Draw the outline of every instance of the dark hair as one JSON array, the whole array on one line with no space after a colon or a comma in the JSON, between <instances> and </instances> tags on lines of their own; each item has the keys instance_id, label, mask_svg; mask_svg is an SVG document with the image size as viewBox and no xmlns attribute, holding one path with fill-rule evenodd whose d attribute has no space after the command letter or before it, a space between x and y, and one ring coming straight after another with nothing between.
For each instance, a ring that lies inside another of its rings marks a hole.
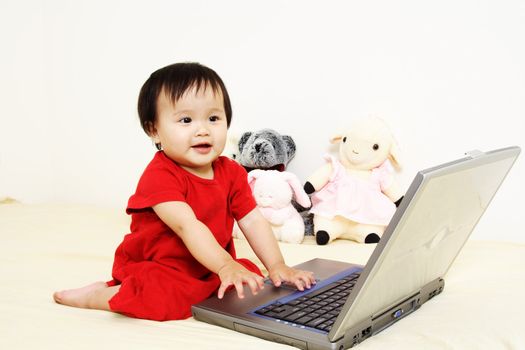
<instances>
[{"instance_id":1,"label":"dark hair","mask_svg":"<svg viewBox=\"0 0 525 350\"><path fill-rule=\"evenodd\" d=\"M181 98L188 89L196 87L197 91L208 86L212 88L215 93L220 91L223 95L224 105L227 121L228 128L231 122L232 112L231 104L227 90L222 80L215 71L201 64L192 62L172 64L153 72L141 88L138 100L138 112L141 125L148 136L153 130L157 114L157 102L159 95L164 88L165 92L174 102ZM159 150L161 145L156 145Z\"/></svg>"}]
</instances>

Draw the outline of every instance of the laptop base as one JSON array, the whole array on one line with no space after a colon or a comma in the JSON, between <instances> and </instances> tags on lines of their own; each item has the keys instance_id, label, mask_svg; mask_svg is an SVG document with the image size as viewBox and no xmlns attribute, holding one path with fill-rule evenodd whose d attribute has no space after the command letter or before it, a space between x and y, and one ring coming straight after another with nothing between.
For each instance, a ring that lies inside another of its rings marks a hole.
<instances>
[{"instance_id":1,"label":"laptop base","mask_svg":"<svg viewBox=\"0 0 525 350\"><path fill-rule=\"evenodd\" d=\"M237 308L233 310L224 308L225 303L216 298L212 298L192 308L193 317L198 320L271 341L293 346L302 349L347 349L356 345L420 308L424 303L443 291L444 285L444 280L439 278L404 300L398 302L366 320L348 329L343 338L332 341L324 334L294 327L289 323L276 320L261 322L260 317L251 314L252 305L261 305L261 298L270 301L272 297L276 299L298 292L287 288L266 287L263 294L254 296L248 293L243 300L238 299L235 292L228 292L225 297L236 299ZM361 266L324 259L313 259L294 267L313 271L325 271L325 275L320 277L322 281L318 283L321 287L324 281L329 280L335 275L347 270L353 270L361 268ZM326 271L331 271L332 276L326 275ZM216 310L219 305L223 306L222 310ZM220 317L216 316L219 311Z\"/></svg>"}]
</instances>

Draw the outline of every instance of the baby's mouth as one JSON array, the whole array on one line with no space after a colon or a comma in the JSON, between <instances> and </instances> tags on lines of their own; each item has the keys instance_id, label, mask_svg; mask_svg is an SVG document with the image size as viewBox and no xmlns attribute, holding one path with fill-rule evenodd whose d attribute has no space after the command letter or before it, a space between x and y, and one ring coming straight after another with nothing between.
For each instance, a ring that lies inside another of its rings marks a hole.
<instances>
[{"instance_id":1,"label":"baby's mouth","mask_svg":"<svg viewBox=\"0 0 525 350\"><path fill-rule=\"evenodd\" d=\"M191 147L202 148L211 147L211 144L207 143L201 143L203 144L198 144Z\"/></svg>"},{"instance_id":2,"label":"baby's mouth","mask_svg":"<svg viewBox=\"0 0 525 350\"><path fill-rule=\"evenodd\" d=\"M199 144L194 145L191 147L197 151L197 152L202 153L206 153L210 151L212 147L212 145L208 143L201 143Z\"/></svg>"}]
</instances>

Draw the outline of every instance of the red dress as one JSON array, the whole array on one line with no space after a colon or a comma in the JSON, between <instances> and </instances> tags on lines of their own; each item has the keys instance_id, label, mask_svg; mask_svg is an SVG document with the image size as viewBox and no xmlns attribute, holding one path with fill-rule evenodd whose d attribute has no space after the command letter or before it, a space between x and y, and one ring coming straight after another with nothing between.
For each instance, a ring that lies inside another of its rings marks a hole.
<instances>
[{"instance_id":1,"label":"red dress","mask_svg":"<svg viewBox=\"0 0 525 350\"><path fill-rule=\"evenodd\" d=\"M203 179L188 172L169 159L163 152L159 151L148 165L140 179L135 194L129 198L127 213L132 215L131 233L127 234L116 250L112 274L113 280L108 282L109 286L120 285L119 292L108 301L111 310L133 317L156 320L173 320L191 317L191 305L200 302L215 293L220 285L220 280L216 274L208 270L193 257L182 241L154 212L151 207L156 204L169 201L182 201L187 203L193 210L197 218L209 228L221 246L227 250L234 259L236 258L232 235L233 219L239 220L255 208L256 204L248 184L245 170L235 162L225 157L220 157L213 163L214 180ZM241 264L251 271L261 275L260 270L251 261L244 259L237 259Z\"/></svg>"}]
</instances>

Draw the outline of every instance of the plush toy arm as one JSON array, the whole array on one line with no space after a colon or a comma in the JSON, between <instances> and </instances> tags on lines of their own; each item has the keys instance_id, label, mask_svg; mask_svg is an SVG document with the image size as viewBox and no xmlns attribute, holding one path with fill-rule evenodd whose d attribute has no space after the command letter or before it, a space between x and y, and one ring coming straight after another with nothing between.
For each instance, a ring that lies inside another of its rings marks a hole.
<instances>
[{"instance_id":1,"label":"plush toy arm","mask_svg":"<svg viewBox=\"0 0 525 350\"><path fill-rule=\"evenodd\" d=\"M328 182L330 178L332 171L332 163L327 163L315 171L307 180L304 186L304 189L306 193L310 194L323 188Z\"/></svg>"},{"instance_id":2,"label":"plush toy arm","mask_svg":"<svg viewBox=\"0 0 525 350\"><path fill-rule=\"evenodd\" d=\"M292 219L294 214L294 213L298 213L296 211L291 204L290 205L275 212L273 218L275 223L282 225L283 224L288 220Z\"/></svg>"},{"instance_id":3,"label":"plush toy arm","mask_svg":"<svg viewBox=\"0 0 525 350\"><path fill-rule=\"evenodd\" d=\"M273 225L282 225L288 220L292 217L295 210L291 205L284 208L279 209L269 208L259 208L264 217Z\"/></svg>"},{"instance_id":4,"label":"plush toy arm","mask_svg":"<svg viewBox=\"0 0 525 350\"><path fill-rule=\"evenodd\" d=\"M303 207L306 208L310 207L311 205L310 199L306 192L302 189L301 183L298 177L294 173L284 171L279 173L284 180L288 183L293 193L293 195L297 203Z\"/></svg>"},{"instance_id":5,"label":"plush toy arm","mask_svg":"<svg viewBox=\"0 0 525 350\"><path fill-rule=\"evenodd\" d=\"M383 190L383 193L392 200L392 202L396 203L396 206L399 206L400 201L404 195L404 194L401 188L396 181L393 181L391 185L387 188Z\"/></svg>"}]
</instances>

